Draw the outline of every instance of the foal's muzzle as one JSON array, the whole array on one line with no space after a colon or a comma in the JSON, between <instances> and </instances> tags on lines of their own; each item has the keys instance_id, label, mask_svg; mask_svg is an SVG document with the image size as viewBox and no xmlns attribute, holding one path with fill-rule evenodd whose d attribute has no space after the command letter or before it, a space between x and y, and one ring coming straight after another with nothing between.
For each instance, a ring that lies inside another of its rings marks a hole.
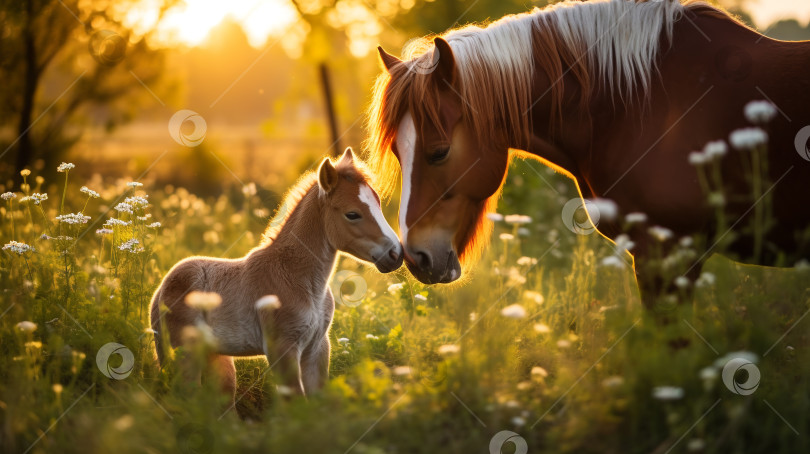
<instances>
[{"instance_id":1,"label":"foal's muzzle","mask_svg":"<svg viewBox=\"0 0 810 454\"><path fill-rule=\"evenodd\" d=\"M394 271L402 265L404 256L401 244L397 242L388 241L386 245L381 247L375 248L371 253L372 259L379 272L386 273Z\"/></svg>"},{"instance_id":2,"label":"foal's muzzle","mask_svg":"<svg viewBox=\"0 0 810 454\"><path fill-rule=\"evenodd\" d=\"M448 283L455 281L461 276L461 267L456 253L450 248L442 249L437 252L426 249L418 248L408 248L406 252L405 262L410 272L421 282L425 284Z\"/></svg>"}]
</instances>

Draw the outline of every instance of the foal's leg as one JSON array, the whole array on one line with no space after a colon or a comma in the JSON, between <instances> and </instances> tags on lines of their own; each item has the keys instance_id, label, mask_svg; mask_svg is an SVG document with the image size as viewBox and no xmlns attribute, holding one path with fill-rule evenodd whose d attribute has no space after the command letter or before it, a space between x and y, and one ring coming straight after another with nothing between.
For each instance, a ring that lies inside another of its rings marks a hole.
<instances>
[{"instance_id":1,"label":"foal's leg","mask_svg":"<svg viewBox=\"0 0 810 454\"><path fill-rule=\"evenodd\" d=\"M279 372L281 382L295 393L303 395L305 394L301 376L301 349L295 342L277 342L270 353L267 358L271 367L275 366Z\"/></svg>"},{"instance_id":2,"label":"foal's leg","mask_svg":"<svg viewBox=\"0 0 810 454\"><path fill-rule=\"evenodd\" d=\"M305 351L301 362L302 374L302 378L305 391L309 393L322 388L325 384L328 377L331 347L329 339L327 334L319 341L313 344L310 348Z\"/></svg>"},{"instance_id":3,"label":"foal's leg","mask_svg":"<svg viewBox=\"0 0 810 454\"><path fill-rule=\"evenodd\" d=\"M233 357L214 354L209 357L209 367L219 381L221 390L228 395L230 400L233 401L236 390L236 372Z\"/></svg>"}]
</instances>

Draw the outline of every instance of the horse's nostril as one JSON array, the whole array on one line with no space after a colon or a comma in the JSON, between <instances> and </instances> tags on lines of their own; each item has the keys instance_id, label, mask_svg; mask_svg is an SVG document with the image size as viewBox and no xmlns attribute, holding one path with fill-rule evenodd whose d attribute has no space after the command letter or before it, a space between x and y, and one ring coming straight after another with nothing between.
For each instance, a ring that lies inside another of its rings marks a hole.
<instances>
[{"instance_id":1,"label":"horse's nostril","mask_svg":"<svg viewBox=\"0 0 810 454\"><path fill-rule=\"evenodd\" d=\"M431 269L431 259L429 255L425 252L421 251L416 251L416 258L417 264L422 270L427 270Z\"/></svg>"},{"instance_id":2,"label":"horse's nostril","mask_svg":"<svg viewBox=\"0 0 810 454\"><path fill-rule=\"evenodd\" d=\"M400 255L395 249L391 249L388 254L391 259L395 261L398 261L400 257Z\"/></svg>"}]
</instances>

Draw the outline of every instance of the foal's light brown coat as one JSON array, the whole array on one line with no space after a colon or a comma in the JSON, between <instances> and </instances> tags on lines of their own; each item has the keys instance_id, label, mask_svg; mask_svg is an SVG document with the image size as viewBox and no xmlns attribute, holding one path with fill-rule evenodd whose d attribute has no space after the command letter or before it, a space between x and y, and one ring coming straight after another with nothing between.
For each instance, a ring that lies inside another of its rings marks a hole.
<instances>
[{"instance_id":1,"label":"foal's light brown coat","mask_svg":"<svg viewBox=\"0 0 810 454\"><path fill-rule=\"evenodd\" d=\"M263 243L239 259L221 259L205 257L192 257L181 261L168 272L153 298L151 306L151 325L155 331L156 349L161 365L165 355L161 332L166 329L172 347L180 346L182 330L203 321L210 326L217 340L217 356L212 359L224 380L223 387L232 394L235 389L235 369L232 356L266 355L271 366L277 364L285 385L300 393L321 387L327 378L330 352L328 333L334 310L334 298L327 284L334 267L337 251L344 251L359 259L373 262L381 272L391 272L402 264L402 249L395 234L384 220L376 194L367 183L367 175L348 148L336 166L326 158L317 173L306 174L286 197L281 210L289 212L278 226L271 225L265 233ZM207 314L186 305L185 296L191 291L217 292L222 298L222 304ZM262 296L278 295L282 307L276 310L256 309L255 304ZM169 310L161 317L161 303Z\"/></svg>"}]
</instances>

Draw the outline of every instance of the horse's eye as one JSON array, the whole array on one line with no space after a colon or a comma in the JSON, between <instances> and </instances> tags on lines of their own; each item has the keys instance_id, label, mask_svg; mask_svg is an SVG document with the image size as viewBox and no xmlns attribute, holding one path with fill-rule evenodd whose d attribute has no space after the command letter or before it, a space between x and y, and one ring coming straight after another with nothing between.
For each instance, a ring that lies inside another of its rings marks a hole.
<instances>
[{"instance_id":1,"label":"horse's eye","mask_svg":"<svg viewBox=\"0 0 810 454\"><path fill-rule=\"evenodd\" d=\"M445 160L449 153L449 147L441 147L443 148L438 148L434 150L433 154L430 155L428 159L428 164L437 164Z\"/></svg>"},{"instance_id":2,"label":"horse's eye","mask_svg":"<svg viewBox=\"0 0 810 454\"><path fill-rule=\"evenodd\" d=\"M362 217L359 213L355 212L349 212L344 215L348 220L353 221L361 219Z\"/></svg>"}]
</instances>

